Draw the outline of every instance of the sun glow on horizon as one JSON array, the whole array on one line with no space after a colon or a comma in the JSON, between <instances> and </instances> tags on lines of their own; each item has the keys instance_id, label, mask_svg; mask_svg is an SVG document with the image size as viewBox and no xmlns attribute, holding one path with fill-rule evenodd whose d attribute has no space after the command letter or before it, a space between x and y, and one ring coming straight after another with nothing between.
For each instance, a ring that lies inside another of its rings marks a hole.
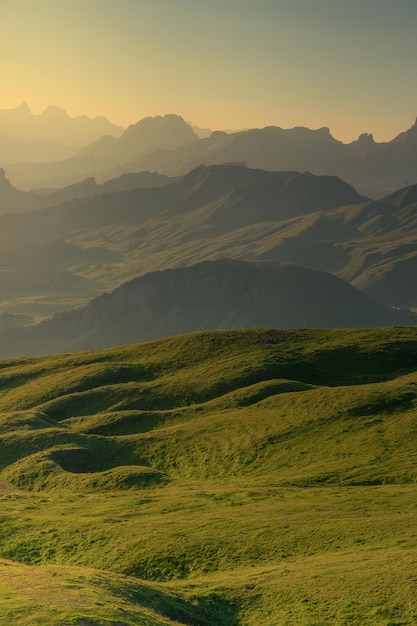
<instances>
[{"instance_id":1,"label":"sun glow on horizon","mask_svg":"<svg viewBox=\"0 0 417 626\"><path fill-rule=\"evenodd\" d=\"M304 0L260 0L256 5L249 0L231 0L225 5L216 0L208 4L180 0L174 5L166 0L155 0L151 6L144 0L92 0L88 2L40 0L35 5L28 0L3 0L1 10L3 29L0 47L8 66L3 76L0 109L16 108L26 100L33 114L39 114L52 104L65 109L70 116L107 117L112 123L126 127L145 117L175 113L203 128L232 130L267 126L320 128L328 127L333 137L346 143L355 140L362 133L373 133L375 141L388 141L413 124L417 113L417 89L412 79L417 46L414 29L417 17L417 3L399 0L402 10L386 0L351 1L348 5L330 0Z\"/></svg>"}]
</instances>

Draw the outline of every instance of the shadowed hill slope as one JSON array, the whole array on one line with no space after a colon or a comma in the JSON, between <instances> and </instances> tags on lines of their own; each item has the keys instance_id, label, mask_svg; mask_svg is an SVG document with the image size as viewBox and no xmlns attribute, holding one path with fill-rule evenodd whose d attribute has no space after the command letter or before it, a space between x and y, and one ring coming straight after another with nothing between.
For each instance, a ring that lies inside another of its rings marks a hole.
<instances>
[{"instance_id":1,"label":"shadowed hill slope","mask_svg":"<svg viewBox=\"0 0 417 626\"><path fill-rule=\"evenodd\" d=\"M84 308L60 314L28 329L6 327L0 334L0 355L7 356L42 354L100 348L154 339L201 330L232 329L265 327L276 328L338 328L387 326L406 322L415 323L414 316L404 314L376 301L335 276L314 270L273 262L234 261L224 260L204 262L190 267L151 273L123 285L110 294L98 297Z\"/></svg>"}]
</instances>

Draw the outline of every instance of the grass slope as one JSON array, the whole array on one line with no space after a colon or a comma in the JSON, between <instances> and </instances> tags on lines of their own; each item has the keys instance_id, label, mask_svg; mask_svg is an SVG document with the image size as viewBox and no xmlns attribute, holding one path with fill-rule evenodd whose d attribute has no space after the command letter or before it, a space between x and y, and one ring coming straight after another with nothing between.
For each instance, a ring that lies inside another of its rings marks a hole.
<instances>
[{"instance_id":1,"label":"grass slope","mask_svg":"<svg viewBox=\"0 0 417 626\"><path fill-rule=\"evenodd\" d=\"M28 625L190 624L194 625L317 624L415 624L417 617L415 595L417 534L415 530L417 395L417 328L394 328L373 330L318 331L239 331L207 332L97 352L0 361L0 523L0 613L8 622Z\"/></svg>"}]
</instances>

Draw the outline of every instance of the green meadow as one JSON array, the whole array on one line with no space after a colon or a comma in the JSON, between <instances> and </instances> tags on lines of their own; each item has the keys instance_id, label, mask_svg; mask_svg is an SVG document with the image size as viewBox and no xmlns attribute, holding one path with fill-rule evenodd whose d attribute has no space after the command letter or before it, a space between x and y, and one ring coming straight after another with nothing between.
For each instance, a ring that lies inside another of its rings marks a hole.
<instances>
[{"instance_id":1,"label":"green meadow","mask_svg":"<svg viewBox=\"0 0 417 626\"><path fill-rule=\"evenodd\" d=\"M134 626L138 625L243 626L408 625L417 624L417 328L397 328L369 330L225 331L199 333L147 343L92 352L0 361L0 623L27 626Z\"/></svg>"}]
</instances>

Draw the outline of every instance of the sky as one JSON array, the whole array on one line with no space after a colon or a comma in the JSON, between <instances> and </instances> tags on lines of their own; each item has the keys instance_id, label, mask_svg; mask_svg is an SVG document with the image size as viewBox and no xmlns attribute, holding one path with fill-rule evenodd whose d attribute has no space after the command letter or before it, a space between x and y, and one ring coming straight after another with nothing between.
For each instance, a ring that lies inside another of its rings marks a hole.
<instances>
[{"instance_id":1,"label":"sky","mask_svg":"<svg viewBox=\"0 0 417 626\"><path fill-rule=\"evenodd\" d=\"M417 114L417 82L414 77L417 54L417 0L0 0L0 47L1 71L0 109L16 108L25 101L37 115L50 105L61 106L71 115L105 116L115 123L126 126L148 116L175 113L203 128L218 129L258 128L271 125L287 128L302 126L314 129L327 126L335 138L345 142L352 141L365 132L372 132L376 141L387 141L414 124Z\"/></svg>"}]
</instances>

